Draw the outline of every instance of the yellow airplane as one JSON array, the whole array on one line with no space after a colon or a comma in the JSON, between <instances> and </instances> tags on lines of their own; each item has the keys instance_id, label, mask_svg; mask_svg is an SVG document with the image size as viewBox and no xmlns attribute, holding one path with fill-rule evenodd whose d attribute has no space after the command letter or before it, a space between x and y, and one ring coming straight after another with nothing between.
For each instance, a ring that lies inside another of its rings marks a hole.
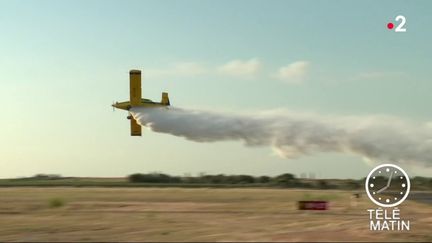
<instances>
[{"instance_id":1,"label":"yellow airplane","mask_svg":"<svg viewBox=\"0 0 432 243\"><path fill-rule=\"evenodd\" d=\"M162 107L170 106L170 102L169 100L168 93L164 92L162 94L162 98L161 102L154 102L149 99L144 99L141 97L142 93L141 86L141 70L130 70L129 74L130 78L130 100L123 102L117 102L111 105L112 107L124 110L129 110L133 107L143 107L147 108ZM130 112L126 119L130 119L131 136L142 136L142 131L141 127L133 117Z\"/></svg>"}]
</instances>

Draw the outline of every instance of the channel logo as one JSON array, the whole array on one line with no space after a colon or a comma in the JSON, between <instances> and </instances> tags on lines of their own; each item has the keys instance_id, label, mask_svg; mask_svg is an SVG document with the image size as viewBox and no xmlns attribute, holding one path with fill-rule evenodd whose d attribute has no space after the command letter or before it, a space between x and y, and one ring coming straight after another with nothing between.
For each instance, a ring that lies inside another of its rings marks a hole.
<instances>
[{"instance_id":1,"label":"channel logo","mask_svg":"<svg viewBox=\"0 0 432 243\"><path fill-rule=\"evenodd\" d=\"M366 179L365 184L365 189L368 196L372 202L379 206L378 208L367 209L369 216L369 229L372 231L410 231L410 220L404 219L401 215L401 210L396 207L406 200L410 191L410 179L406 172L399 166L392 164L382 164L371 170Z\"/></svg>"},{"instance_id":2,"label":"channel logo","mask_svg":"<svg viewBox=\"0 0 432 243\"><path fill-rule=\"evenodd\" d=\"M395 19L395 23L391 22L387 23L387 27L389 30L393 30L394 28L394 32L406 32L406 26L405 28L406 21L406 17L402 15L398 15ZM396 25L397 23L397 27Z\"/></svg>"}]
</instances>

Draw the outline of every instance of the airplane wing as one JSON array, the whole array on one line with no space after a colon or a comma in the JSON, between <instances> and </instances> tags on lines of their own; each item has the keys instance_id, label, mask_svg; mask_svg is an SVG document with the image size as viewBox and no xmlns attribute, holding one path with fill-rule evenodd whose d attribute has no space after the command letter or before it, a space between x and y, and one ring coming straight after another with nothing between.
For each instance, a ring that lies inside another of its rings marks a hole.
<instances>
[{"instance_id":1,"label":"airplane wing","mask_svg":"<svg viewBox=\"0 0 432 243\"><path fill-rule=\"evenodd\" d=\"M130 120L131 136L141 136L142 134L142 128L132 116L131 116Z\"/></svg>"},{"instance_id":2,"label":"airplane wing","mask_svg":"<svg viewBox=\"0 0 432 243\"><path fill-rule=\"evenodd\" d=\"M132 107L135 106L139 105L141 102L142 91L141 88L141 71L139 70L131 70L130 73L130 104Z\"/></svg>"}]
</instances>

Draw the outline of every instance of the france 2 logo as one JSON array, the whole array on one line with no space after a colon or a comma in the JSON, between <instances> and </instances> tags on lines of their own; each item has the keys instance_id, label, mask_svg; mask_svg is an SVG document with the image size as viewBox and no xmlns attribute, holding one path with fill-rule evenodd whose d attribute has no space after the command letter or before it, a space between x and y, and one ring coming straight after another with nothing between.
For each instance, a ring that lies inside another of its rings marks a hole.
<instances>
[{"instance_id":1,"label":"france 2 logo","mask_svg":"<svg viewBox=\"0 0 432 243\"><path fill-rule=\"evenodd\" d=\"M399 22L398 26L393 30L396 32L406 32L406 28L404 27L406 23L406 19L405 16L401 15L398 15L395 19L396 22ZM387 27L390 31L391 30L393 29L395 25L391 22L390 21L387 25Z\"/></svg>"}]
</instances>

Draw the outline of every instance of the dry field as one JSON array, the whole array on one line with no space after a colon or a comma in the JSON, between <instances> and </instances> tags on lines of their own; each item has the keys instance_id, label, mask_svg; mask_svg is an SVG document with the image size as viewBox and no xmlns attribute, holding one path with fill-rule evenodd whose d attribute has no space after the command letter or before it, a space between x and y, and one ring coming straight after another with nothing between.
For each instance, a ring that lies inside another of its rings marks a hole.
<instances>
[{"instance_id":1,"label":"dry field","mask_svg":"<svg viewBox=\"0 0 432 243\"><path fill-rule=\"evenodd\" d=\"M0 241L161 241L404 241L432 241L432 205L408 201L399 206L403 218L411 219L411 232L369 232L368 215L366 209L375 207L364 195L353 204L350 191L329 191L274 189L216 189L204 188L194 189L172 188L0 188ZM296 209L296 200L320 198L330 200L330 211L300 211Z\"/></svg>"}]
</instances>

